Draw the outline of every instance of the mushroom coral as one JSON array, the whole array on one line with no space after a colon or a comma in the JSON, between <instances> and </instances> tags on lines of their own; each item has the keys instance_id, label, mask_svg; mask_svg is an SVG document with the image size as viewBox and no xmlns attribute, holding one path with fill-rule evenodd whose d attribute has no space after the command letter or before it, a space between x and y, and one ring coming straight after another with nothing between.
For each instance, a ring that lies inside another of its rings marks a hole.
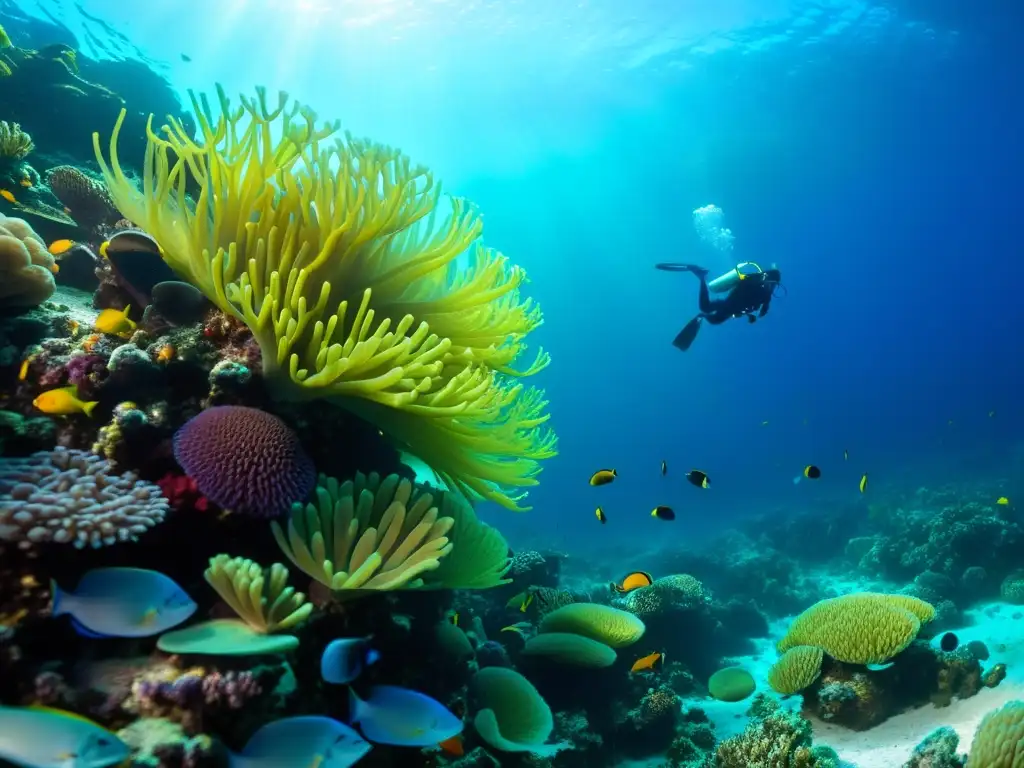
<instances>
[{"instance_id":1,"label":"mushroom coral","mask_svg":"<svg viewBox=\"0 0 1024 768\"><path fill-rule=\"evenodd\" d=\"M445 198L430 172L394 149L350 136L328 142L339 125L316 126L316 115L280 94L276 107L269 105L264 89L234 109L218 87L220 113L215 117L207 99L191 94L201 136L196 142L175 118L156 131L150 116L141 190L124 173L117 158L117 139L125 118L123 110L112 132L107 163L96 133L93 144L111 196L121 213L155 238L167 263L225 312L245 322L261 347L264 376L276 396L285 399L328 398L364 417L429 464L452 486L472 498L490 499L511 509L524 510L525 488L536 484L541 460L555 455L556 437L547 427L544 394L517 381L544 368L550 359L542 350L524 369L515 365L526 350L525 337L543 321L538 306L518 294L526 272L481 242L482 218L466 200ZM186 189L200 190L194 202L186 196Z\"/></svg>"}]
</instances>

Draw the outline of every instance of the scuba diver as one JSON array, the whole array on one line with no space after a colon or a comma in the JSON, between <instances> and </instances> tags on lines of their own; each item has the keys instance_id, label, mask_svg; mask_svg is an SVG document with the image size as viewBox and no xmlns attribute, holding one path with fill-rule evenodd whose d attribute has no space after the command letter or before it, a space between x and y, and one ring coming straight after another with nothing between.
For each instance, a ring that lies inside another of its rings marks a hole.
<instances>
[{"instance_id":1,"label":"scuba diver","mask_svg":"<svg viewBox=\"0 0 1024 768\"><path fill-rule=\"evenodd\" d=\"M658 263L655 268L665 271L694 273L700 280L699 307L700 312L680 331L673 341L673 346L683 351L687 351L695 339L703 321L718 325L729 319L745 315L751 324L767 313L774 293L781 284L781 271L775 266L765 271L750 261L739 265L709 283L707 279L708 270L691 264L675 263ZM712 299L710 293L722 293L727 291L727 295L720 299Z\"/></svg>"}]
</instances>

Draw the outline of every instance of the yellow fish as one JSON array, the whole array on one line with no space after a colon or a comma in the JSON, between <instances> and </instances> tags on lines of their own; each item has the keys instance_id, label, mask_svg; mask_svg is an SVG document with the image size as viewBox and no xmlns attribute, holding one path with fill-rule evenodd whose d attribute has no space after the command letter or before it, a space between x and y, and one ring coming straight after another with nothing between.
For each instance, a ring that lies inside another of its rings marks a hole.
<instances>
[{"instance_id":1,"label":"yellow fish","mask_svg":"<svg viewBox=\"0 0 1024 768\"><path fill-rule=\"evenodd\" d=\"M596 517L598 521L602 524L606 524L607 520L606 514L601 507L596 507Z\"/></svg>"},{"instance_id":2,"label":"yellow fish","mask_svg":"<svg viewBox=\"0 0 1024 768\"><path fill-rule=\"evenodd\" d=\"M24 178L19 182L21 186L27 188L32 188L33 184L30 178Z\"/></svg>"},{"instance_id":3,"label":"yellow fish","mask_svg":"<svg viewBox=\"0 0 1024 768\"><path fill-rule=\"evenodd\" d=\"M49 253L54 256L58 256L63 254L70 250L75 245L74 241L67 239L60 239L51 243L48 248Z\"/></svg>"},{"instance_id":4,"label":"yellow fish","mask_svg":"<svg viewBox=\"0 0 1024 768\"><path fill-rule=\"evenodd\" d=\"M131 320L128 316L131 306L129 305L122 310L110 309L106 309L101 312L94 323L94 327L101 332L116 335L128 336L136 329L136 323Z\"/></svg>"},{"instance_id":5,"label":"yellow fish","mask_svg":"<svg viewBox=\"0 0 1024 768\"><path fill-rule=\"evenodd\" d=\"M80 413L90 416L98 403L97 401L84 402L77 397L77 387L72 386L45 391L33 400L33 406L45 413L53 415L68 415Z\"/></svg>"},{"instance_id":6,"label":"yellow fish","mask_svg":"<svg viewBox=\"0 0 1024 768\"><path fill-rule=\"evenodd\" d=\"M517 623L502 628L499 632L514 632L521 635L525 635L525 630L532 626L527 622L517 622Z\"/></svg>"},{"instance_id":7,"label":"yellow fish","mask_svg":"<svg viewBox=\"0 0 1024 768\"><path fill-rule=\"evenodd\" d=\"M18 377L19 381L23 381L26 379L29 369L29 367L34 357L32 354L24 359L20 367Z\"/></svg>"},{"instance_id":8,"label":"yellow fish","mask_svg":"<svg viewBox=\"0 0 1024 768\"><path fill-rule=\"evenodd\" d=\"M665 656L657 651L646 656L637 659L632 666L630 670L631 673L642 671L654 670L658 664L662 664Z\"/></svg>"},{"instance_id":9,"label":"yellow fish","mask_svg":"<svg viewBox=\"0 0 1024 768\"><path fill-rule=\"evenodd\" d=\"M866 472L862 477L859 484L859 489L862 494L866 491L867 486L868 482L868 475Z\"/></svg>"},{"instance_id":10,"label":"yellow fish","mask_svg":"<svg viewBox=\"0 0 1024 768\"><path fill-rule=\"evenodd\" d=\"M99 253L102 258L108 258L107 251L109 245L109 241L104 241L99 248Z\"/></svg>"},{"instance_id":11,"label":"yellow fish","mask_svg":"<svg viewBox=\"0 0 1024 768\"><path fill-rule=\"evenodd\" d=\"M452 624L457 627L459 624L459 613L455 611L449 618Z\"/></svg>"},{"instance_id":12,"label":"yellow fish","mask_svg":"<svg viewBox=\"0 0 1024 768\"><path fill-rule=\"evenodd\" d=\"M158 362L165 363L169 362L174 358L176 351L173 345L167 344L161 347L156 356Z\"/></svg>"},{"instance_id":13,"label":"yellow fish","mask_svg":"<svg viewBox=\"0 0 1024 768\"><path fill-rule=\"evenodd\" d=\"M617 471L613 469L600 469L591 476L589 483L592 486L598 486L607 484L613 482L617 475Z\"/></svg>"},{"instance_id":14,"label":"yellow fish","mask_svg":"<svg viewBox=\"0 0 1024 768\"><path fill-rule=\"evenodd\" d=\"M1 198L11 204L17 204L17 201L15 197L9 190L5 189L0 189L0 198Z\"/></svg>"},{"instance_id":15,"label":"yellow fish","mask_svg":"<svg viewBox=\"0 0 1024 768\"><path fill-rule=\"evenodd\" d=\"M611 588L615 591L621 593L625 593L639 588L651 586L653 583L653 578L649 573L640 571L630 572L620 583L611 582Z\"/></svg>"},{"instance_id":16,"label":"yellow fish","mask_svg":"<svg viewBox=\"0 0 1024 768\"><path fill-rule=\"evenodd\" d=\"M530 593L523 601L519 608L520 612L525 613L533 601L534 595Z\"/></svg>"},{"instance_id":17,"label":"yellow fish","mask_svg":"<svg viewBox=\"0 0 1024 768\"><path fill-rule=\"evenodd\" d=\"M1006 506L1010 506L1010 501L1008 497L1002 496L1004 497L1000 497L996 500L997 505Z\"/></svg>"}]
</instances>

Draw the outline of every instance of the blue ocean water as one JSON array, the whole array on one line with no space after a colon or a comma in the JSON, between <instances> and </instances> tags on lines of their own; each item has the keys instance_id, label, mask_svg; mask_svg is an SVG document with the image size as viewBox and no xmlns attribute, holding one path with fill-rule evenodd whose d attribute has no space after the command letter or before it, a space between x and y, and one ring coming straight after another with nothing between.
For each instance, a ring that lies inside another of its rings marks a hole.
<instances>
[{"instance_id":1,"label":"blue ocean water","mask_svg":"<svg viewBox=\"0 0 1024 768\"><path fill-rule=\"evenodd\" d=\"M58 23L89 56L140 58L160 69L176 88L248 92L257 84L286 91L357 134L395 145L434 170L452 193L472 198L485 213L485 239L527 268L547 322L536 335L554 361L537 380L548 392L561 455L548 463L526 516L494 510L492 518L515 543L561 547L581 555L637 552L692 543L748 514L862 513L871 497L856 490L862 472L869 472L872 492L1008 477L1007 494L1021 493L1021 376L1019 244L1022 113L1014 30L1022 16L1007 3L730 0L723 2L476 2L357 0L234 0L218 4L163 0L129 12L116 0L8 2L2 6L12 33L30 17ZM692 261L723 268L725 257L698 239L691 211L708 203L720 206L735 237L734 259L780 264L786 291L762 321L704 328L691 351L681 354L669 342L696 310L696 279L653 270L655 261ZM616 484L595 490L586 480L599 466L618 469ZM710 474L711 491L687 485L681 474L694 466ZM679 518L669 525L648 516L656 503L674 506ZM794 485L793 477L811 462L822 468L823 478ZM600 503L610 522L600 527L593 512Z\"/></svg>"}]
</instances>

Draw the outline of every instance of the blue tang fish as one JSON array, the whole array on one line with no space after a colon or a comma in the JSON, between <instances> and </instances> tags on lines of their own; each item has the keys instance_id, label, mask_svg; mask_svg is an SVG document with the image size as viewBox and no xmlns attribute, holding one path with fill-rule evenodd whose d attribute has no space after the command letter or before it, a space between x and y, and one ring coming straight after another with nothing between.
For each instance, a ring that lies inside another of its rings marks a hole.
<instances>
[{"instance_id":1,"label":"blue tang fish","mask_svg":"<svg viewBox=\"0 0 1024 768\"><path fill-rule=\"evenodd\" d=\"M123 762L132 754L130 748L111 732L87 719L73 713L44 708L0 707L0 758L22 768L107 768Z\"/></svg>"},{"instance_id":2,"label":"blue tang fish","mask_svg":"<svg viewBox=\"0 0 1024 768\"><path fill-rule=\"evenodd\" d=\"M159 634L187 620L197 609L196 603L170 578L158 572L144 569L113 567L91 570L81 578L75 593L61 591L55 582L51 582L52 596L52 615L69 614L76 632L89 637L146 637Z\"/></svg>"},{"instance_id":3,"label":"blue tang fish","mask_svg":"<svg viewBox=\"0 0 1024 768\"><path fill-rule=\"evenodd\" d=\"M356 763L372 749L371 745L349 726L327 717L319 716L301 716L281 719L263 726L252 736L240 754L232 754L230 762L231 768L348 768Z\"/></svg>"},{"instance_id":4,"label":"blue tang fish","mask_svg":"<svg viewBox=\"0 0 1024 768\"><path fill-rule=\"evenodd\" d=\"M358 678L362 673L365 667L372 665L380 659L380 654L369 646L370 638L345 638L332 641L324 650L321 659L321 671L322 677L326 682L336 684L348 684Z\"/></svg>"},{"instance_id":5,"label":"blue tang fish","mask_svg":"<svg viewBox=\"0 0 1024 768\"><path fill-rule=\"evenodd\" d=\"M462 732L463 722L441 704L430 697L418 692L396 686L374 686L366 700L361 700L350 688L350 721L359 724L364 735L372 742L396 746L419 747L434 746L449 739Z\"/></svg>"}]
</instances>

